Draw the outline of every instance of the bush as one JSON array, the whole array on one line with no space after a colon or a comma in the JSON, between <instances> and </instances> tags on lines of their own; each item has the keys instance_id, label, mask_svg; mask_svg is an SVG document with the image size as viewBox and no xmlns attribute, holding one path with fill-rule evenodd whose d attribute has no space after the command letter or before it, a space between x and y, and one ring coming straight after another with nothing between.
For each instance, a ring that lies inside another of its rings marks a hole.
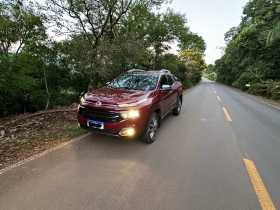
<instances>
[{"instance_id":1,"label":"bush","mask_svg":"<svg viewBox=\"0 0 280 210\"><path fill-rule=\"evenodd\" d=\"M201 81L202 73L196 69L193 69L191 72L190 80L191 80L193 84L196 84L200 82Z\"/></svg>"},{"instance_id":2,"label":"bush","mask_svg":"<svg viewBox=\"0 0 280 210\"><path fill-rule=\"evenodd\" d=\"M204 77L210 80L215 81L216 81L217 77L217 74L214 72L212 72L208 74L206 73L204 73L203 76Z\"/></svg>"},{"instance_id":3,"label":"bush","mask_svg":"<svg viewBox=\"0 0 280 210\"><path fill-rule=\"evenodd\" d=\"M246 87L246 84L250 84L251 78L249 74L245 72L246 73L244 73L236 80L232 83L232 87L233 86L240 89L246 91L244 90L248 90L248 87Z\"/></svg>"},{"instance_id":4,"label":"bush","mask_svg":"<svg viewBox=\"0 0 280 210\"><path fill-rule=\"evenodd\" d=\"M57 106L67 106L71 105L71 101L69 99L68 95L65 93L55 93L51 95L50 102L50 107L48 108L53 108Z\"/></svg>"},{"instance_id":5,"label":"bush","mask_svg":"<svg viewBox=\"0 0 280 210\"><path fill-rule=\"evenodd\" d=\"M44 110L46 106L47 102L47 95L45 90L37 90L33 91L30 95L30 98L29 96L31 110L28 111L34 112L42 110Z\"/></svg>"},{"instance_id":6,"label":"bush","mask_svg":"<svg viewBox=\"0 0 280 210\"><path fill-rule=\"evenodd\" d=\"M266 96L264 97L270 98L274 100L280 100L280 82L275 81L271 80L266 80L268 81L263 81L258 83L252 84L250 88L250 93L254 94L255 95Z\"/></svg>"},{"instance_id":7,"label":"bush","mask_svg":"<svg viewBox=\"0 0 280 210\"><path fill-rule=\"evenodd\" d=\"M216 81L217 77L217 74L214 72L213 72L209 74L209 79L213 81Z\"/></svg>"},{"instance_id":8,"label":"bush","mask_svg":"<svg viewBox=\"0 0 280 210\"><path fill-rule=\"evenodd\" d=\"M280 100L280 82L273 82L269 87L269 89L271 93L271 98L274 100Z\"/></svg>"},{"instance_id":9,"label":"bush","mask_svg":"<svg viewBox=\"0 0 280 210\"><path fill-rule=\"evenodd\" d=\"M262 82L260 83L256 83L251 85L250 89L250 93L255 94L253 95L258 95L267 97L271 97L271 94L270 96L269 91L266 83Z\"/></svg>"},{"instance_id":10,"label":"bush","mask_svg":"<svg viewBox=\"0 0 280 210\"><path fill-rule=\"evenodd\" d=\"M35 92L34 90L30 96L30 102L31 110L28 111L34 112L42 110L45 110L47 103L47 95L45 90L36 90ZM50 91L50 94L49 109L53 108L57 106L67 106L71 105L71 101L69 99L68 95L65 93L58 93L54 91Z\"/></svg>"},{"instance_id":11,"label":"bush","mask_svg":"<svg viewBox=\"0 0 280 210\"><path fill-rule=\"evenodd\" d=\"M187 76L182 82L183 91L184 90L192 87L193 85L189 78Z\"/></svg>"}]
</instances>

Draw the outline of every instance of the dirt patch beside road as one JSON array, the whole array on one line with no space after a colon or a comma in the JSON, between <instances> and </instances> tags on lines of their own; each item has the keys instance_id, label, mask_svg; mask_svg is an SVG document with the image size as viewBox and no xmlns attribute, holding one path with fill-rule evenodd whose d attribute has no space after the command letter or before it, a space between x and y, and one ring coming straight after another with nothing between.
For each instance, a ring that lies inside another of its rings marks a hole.
<instances>
[{"instance_id":1,"label":"dirt patch beside road","mask_svg":"<svg viewBox=\"0 0 280 210\"><path fill-rule=\"evenodd\" d=\"M39 112L32 114L25 114L2 119L0 119L0 169L2 169L17 162L51 148L61 143L69 140L86 132L78 126L76 118L77 104L69 107L59 108L52 110Z\"/></svg>"}]
</instances>

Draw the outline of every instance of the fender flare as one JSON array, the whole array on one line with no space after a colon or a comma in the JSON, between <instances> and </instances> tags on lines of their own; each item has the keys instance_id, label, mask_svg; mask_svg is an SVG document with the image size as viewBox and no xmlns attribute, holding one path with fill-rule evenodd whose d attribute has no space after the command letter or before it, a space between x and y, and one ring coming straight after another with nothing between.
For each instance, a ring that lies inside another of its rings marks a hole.
<instances>
[{"instance_id":1,"label":"fender flare","mask_svg":"<svg viewBox=\"0 0 280 210\"><path fill-rule=\"evenodd\" d=\"M159 126L157 127L160 127L161 123L162 110L161 109L160 105L156 105L156 106L152 108L149 112L148 118L147 119L145 123L146 124L146 128L147 130L147 125L149 118L150 117L152 113L156 111L156 113L158 114ZM157 111L155 110L159 110Z\"/></svg>"}]
</instances>

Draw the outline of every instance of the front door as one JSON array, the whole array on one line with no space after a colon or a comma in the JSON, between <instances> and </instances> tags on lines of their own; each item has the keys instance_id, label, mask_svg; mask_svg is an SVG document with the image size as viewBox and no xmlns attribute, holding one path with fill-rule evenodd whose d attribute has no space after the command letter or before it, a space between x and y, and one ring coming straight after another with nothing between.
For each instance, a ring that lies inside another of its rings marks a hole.
<instances>
[{"instance_id":1,"label":"front door","mask_svg":"<svg viewBox=\"0 0 280 210\"><path fill-rule=\"evenodd\" d=\"M172 94L173 96L172 92L173 93L171 89L167 89L169 90L160 90L161 102L160 102L161 104L163 115L169 110L172 105L171 105L173 100L172 99ZM160 89L161 89L163 85L169 85L167 76L166 75L162 75L161 77L160 84Z\"/></svg>"}]
</instances>

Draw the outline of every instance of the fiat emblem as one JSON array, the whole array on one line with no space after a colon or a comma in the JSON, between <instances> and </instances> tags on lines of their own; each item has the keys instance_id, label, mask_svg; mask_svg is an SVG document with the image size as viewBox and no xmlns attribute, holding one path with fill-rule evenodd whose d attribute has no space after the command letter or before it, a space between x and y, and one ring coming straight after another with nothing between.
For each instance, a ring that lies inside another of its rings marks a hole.
<instances>
[{"instance_id":1,"label":"fiat emblem","mask_svg":"<svg viewBox=\"0 0 280 210\"><path fill-rule=\"evenodd\" d=\"M97 103L96 101L96 106L101 106L102 104L99 100Z\"/></svg>"}]
</instances>

